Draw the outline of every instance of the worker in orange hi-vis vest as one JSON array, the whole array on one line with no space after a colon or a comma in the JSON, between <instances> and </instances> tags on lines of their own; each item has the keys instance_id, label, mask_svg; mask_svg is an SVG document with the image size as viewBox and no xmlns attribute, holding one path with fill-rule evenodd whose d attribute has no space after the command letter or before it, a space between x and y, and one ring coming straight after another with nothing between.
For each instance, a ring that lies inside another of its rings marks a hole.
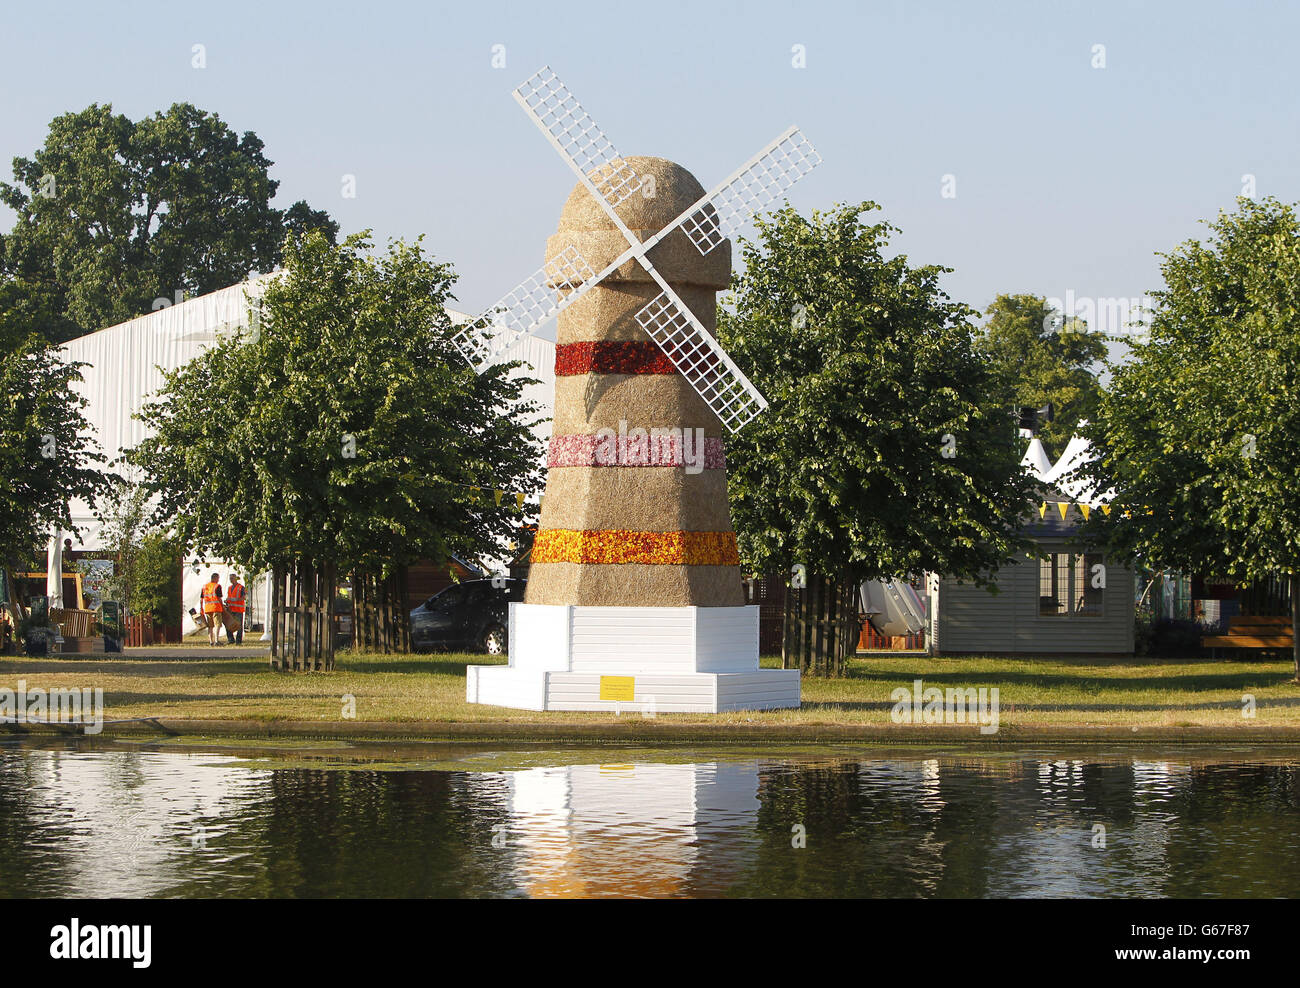
<instances>
[{"instance_id":1,"label":"worker in orange hi-vis vest","mask_svg":"<svg viewBox=\"0 0 1300 988\"><path fill-rule=\"evenodd\" d=\"M214 646L220 644L218 638L219 625L222 621L222 591L219 581L219 575L215 572L210 575L210 581L203 586L201 592L201 598L203 617L208 633L210 644Z\"/></svg>"},{"instance_id":2,"label":"worker in orange hi-vis vest","mask_svg":"<svg viewBox=\"0 0 1300 988\"><path fill-rule=\"evenodd\" d=\"M232 573L229 577L229 585L226 592L225 601L226 620L225 624L228 642L232 644L242 644L244 618L246 606L246 588L240 583L237 574Z\"/></svg>"}]
</instances>

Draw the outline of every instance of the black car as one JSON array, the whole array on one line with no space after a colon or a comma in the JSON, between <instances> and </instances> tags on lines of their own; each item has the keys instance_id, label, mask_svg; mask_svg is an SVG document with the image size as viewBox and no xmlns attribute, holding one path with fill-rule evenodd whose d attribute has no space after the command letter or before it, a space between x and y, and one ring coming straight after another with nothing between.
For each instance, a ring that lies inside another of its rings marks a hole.
<instances>
[{"instance_id":1,"label":"black car","mask_svg":"<svg viewBox=\"0 0 1300 988\"><path fill-rule=\"evenodd\" d=\"M492 579L468 581L447 587L410 612L412 646L417 650L451 650L482 651L491 654L505 654L508 648L508 603L523 601L526 580L499 577Z\"/></svg>"}]
</instances>

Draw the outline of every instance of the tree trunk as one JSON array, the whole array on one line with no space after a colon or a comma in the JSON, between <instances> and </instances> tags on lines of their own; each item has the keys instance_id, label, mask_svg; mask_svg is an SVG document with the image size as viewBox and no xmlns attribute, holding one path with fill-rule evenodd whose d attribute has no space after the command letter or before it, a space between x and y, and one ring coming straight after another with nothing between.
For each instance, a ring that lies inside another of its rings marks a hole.
<instances>
[{"instance_id":1,"label":"tree trunk","mask_svg":"<svg viewBox=\"0 0 1300 988\"><path fill-rule=\"evenodd\" d=\"M298 560L285 569L273 571L273 599L270 617L272 639L271 666L280 671L326 671L334 668L334 599L337 584L335 568L332 564L315 565L305 560Z\"/></svg>"},{"instance_id":2,"label":"tree trunk","mask_svg":"<svg viewBox=\"0 0 1300 988\"><path fill-rule=\"evenodd\" d=\"M325 640L323 652L324 667L325 671L334 671L335 665L336 626L335 601L337 590L337 572L335 564L331 563L324 568L324 591L326 595L325 616L323 632Z\"/></svg>"},{"instance_id":3,"label":"tree trunk","mask_svg":"<svg viewBox=\"0 0 1300 988\"><path fill-rule=\"evenodd\" d=\"M782 669L801 668L795 646L795 603L796 597L801 591L792 587L785 587L783 606L782 652Z\"/></svg>"},{"instance_id":4,"label":"tree trunk","mask_svg":"<svg viewBox=\"0 0 1300 988\"><path fill-rule=\"evenodd\" d=\"M283 595L284 573L276 566L271 572L272 590L270 613L268 617L270 624L269 628L271 635L270 664L273 669L280 668L283 643L281 632L281 617L280 610L283 605Z\"/></svg>"},{"instance_id":5,"label":"tree trunk","mask_svg":"<svg viewBox=\"0 0 1300 988\"><path fill-rule=\"evenodd\" d=\"M799 668L804 676L840 677L846 674L848 658L855 654L860 631L857 608L857 588L854 580L842 578L837 580L809 574L806 589L787 588L783 642L783 668Z\"/></svg>"},{"instance_id":6,"label":"tree trunk","mask_svg":"<svg viewBox=\"0 0 1300 988\"><path fill-rule=\"evenodd\" d=\"M1293 662L1295 669L1295 681L1300 683L1300 571L1290 574L1290 597L1293 640Z\"/></svg>"}]
</instances>

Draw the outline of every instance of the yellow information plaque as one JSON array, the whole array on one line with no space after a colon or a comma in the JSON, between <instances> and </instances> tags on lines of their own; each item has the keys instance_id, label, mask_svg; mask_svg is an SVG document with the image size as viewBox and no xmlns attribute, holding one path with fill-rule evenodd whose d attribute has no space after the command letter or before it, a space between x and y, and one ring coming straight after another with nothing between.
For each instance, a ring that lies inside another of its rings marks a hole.
<instances>
[{"instance_id":1,"label":"yellow information plaque","mask_svg":"<svg viewBox=\"0 0 1300 988\"><path fill-rule=\"evenodd\" d=\"M635 677L601 676L599 698L603 701L633 702Z\"/></svg>"}]
</instances>

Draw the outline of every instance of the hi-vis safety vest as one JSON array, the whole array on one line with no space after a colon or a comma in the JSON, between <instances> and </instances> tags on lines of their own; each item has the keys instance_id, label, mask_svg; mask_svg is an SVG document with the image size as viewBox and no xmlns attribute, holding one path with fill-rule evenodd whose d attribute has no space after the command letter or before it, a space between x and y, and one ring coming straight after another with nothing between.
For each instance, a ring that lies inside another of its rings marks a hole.
<instances>
[{"instance_id":1,"label":"hi-vis safety vest","mask_svg":"<svg viewBox=\"0 0 1300 988\"><path fill-rule=\"evenodd\" d=\"M204 613L214 613L222 611L222 605L220 597L218 593L219 584L215 582L209 582L203 586L201 593L201 597Z\"/></svg>"},{"instance_id":2,"label":"hi-vis safety vest","mask_svg":"<svg viewBox=\"0 0 1300 988\"><path fill-rule=\"evenodd\" d=\"M245 609L245 586L238 584L233 584L227 588L225 601L226 605L226 609L234 613L244 613Z\"/></svg>"}]
</instances>

